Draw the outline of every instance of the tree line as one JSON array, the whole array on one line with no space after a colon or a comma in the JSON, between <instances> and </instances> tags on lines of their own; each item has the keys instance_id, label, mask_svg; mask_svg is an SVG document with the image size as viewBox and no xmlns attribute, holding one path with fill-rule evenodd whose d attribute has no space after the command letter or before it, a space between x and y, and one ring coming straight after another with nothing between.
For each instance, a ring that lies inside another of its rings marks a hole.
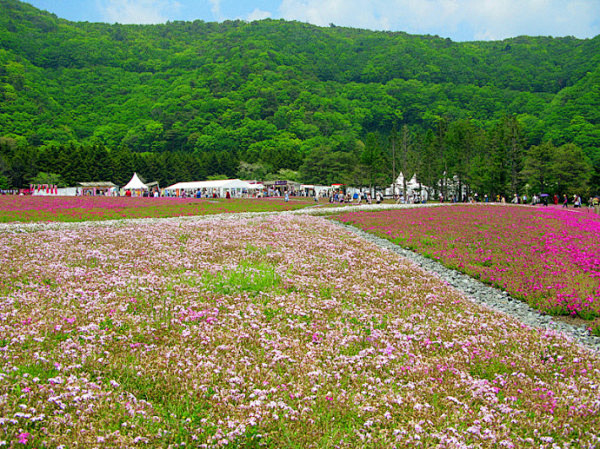
<instances>
[{"instance_id":1,"label":"tree line","mask_svg":"<svg viewBox=\"0 0 600 449\"><path fill-rule=\"evenodd\" d=\"M549 141L527 147L522 126L514 116L507 116L490 129L483 129L470 120L450 121L442 118L433 129L417 133L406 124L387 133L372 132L346 151L323 145L315 148L307 155L283 165L272 165L270 156L260 153L253 159L226 151L192 153L186 152L135 152L125 146L111 149L100 144L88 145L54 145L41 148L20 144L16 139L0 138L0 188L25 188L32 184L56 184L60 186L72 186L84 181L110 181L123 186L135 171L148 181L157 181L164 187L180 181L238 177L244 179L268 180L283 179L312 184L328 185L338 183L367 188L383 189L391 185L400 172L409 177L416 173L417 180L433 194L441 194L447 198L452 191L464 191L468 194L510 197L514 195L548 193L588 195L598 194L600 168L594 165L581 148L572 143L556 146Z\"/></svg>"}]
</instances>

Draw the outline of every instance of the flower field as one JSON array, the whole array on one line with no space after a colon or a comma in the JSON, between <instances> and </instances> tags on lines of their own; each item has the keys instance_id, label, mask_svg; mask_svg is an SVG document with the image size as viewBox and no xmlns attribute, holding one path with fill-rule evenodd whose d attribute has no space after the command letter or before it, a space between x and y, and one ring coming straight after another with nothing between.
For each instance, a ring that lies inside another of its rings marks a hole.
<instances>
[{"instance_id":1,"label":"flower field","mask_svg":"<svg viewBox=\"0 0 600 449\"><path fill-rule=\"evenodd\" d=\"M75 197L25 196L5 195L0 197L0 223L19 222L72 222L143 218L158 218L205 215L229 213L278 211L293 210L315 204L312 200L305 198L292 198L286 203L282 198L234 199L157 198L98 197Z\"/></svg>"},{"instance_id":2,"label":"flower field","mask_svg":"<svg viewBox=\"0 0 600 449\"><path fill-rule=\"evenodd\" d=\"M559 334L532 330L512 318L471 303L449 286L402 258L362 240L325 218L275 215L257 218L165 220L154 223L113 222L96 226L81 225L22 233L0 232L0 438L0 447L267 447L314 448L385 447L511 448L595 447L600 445L600 358Z\"/></svg>"},{"instance_id":3,"label":"flower field","mask_svg":"<svg viewBox=\"0 0 600 449\"><path fill-rule=\"evenodd\" d=\"M576 315L587 320L600 316L600 217L592 213L554 208L536 208L493 206L454 206L396 211L352 213L339 216L340 221L352 224L439 261L448 267L456 269L507 291L513 296L526 301L533 307L553 315Z\"/></svg>"}]
</instances>

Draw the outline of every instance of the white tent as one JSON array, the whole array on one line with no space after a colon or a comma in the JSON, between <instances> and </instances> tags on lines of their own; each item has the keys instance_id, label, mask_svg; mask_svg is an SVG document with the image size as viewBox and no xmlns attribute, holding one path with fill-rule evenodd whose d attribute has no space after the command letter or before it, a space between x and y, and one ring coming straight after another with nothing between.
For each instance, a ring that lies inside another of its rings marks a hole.
<instances>
[{"instance_id":1,"label":"white tent","mask_svg":"<svg viewBox=\"0 0 600 449\"><path fill-rule=\"evenodd\" d=\"M148 190L148 186L146 184L142 183L137 174L135 171L131 179L128 183L128 184L123 187L123 190Z\"/></svg>"},{"instance_id":2,"label":"white tent","mask_svg":"<svg viewBox=\"0 0 600 449\"><path fill-rule=\"evenodd\" d=\"M187 182L179 182L164 189L172 195L180 195L184 190L187 195L193 195L198 191L205 193L217 192L219 196L223 196L225 191L230 191L230 193L238 196L245 192L253 190L262 189L261 185L252 184L238 179L230 179L226 180L201 181Z\"/></svg>"},{"instance_id":3,"label":"white tent","mask_svg":"<svg viewBox=\"0 0 600 449\"><path fill-rule=\"evenodd\" d=\"M417 181L416 173L409 180L407 177L406 185L407 189L406 193L407 197L403 199L407 202L411 198L418 198L422 201L427 201L429 194L428 187L421 184ZM401 172L394 183L386 191L386 195L403 195L404 183L404 174Z\"/></svg>"},{"instance_id":4,"label":"white tent","mask_svg":"<svg viewBox=\"0 0 600 449\"><path fill-rule=\"evenodd\" d=\"M416 174L414 174L409 180L407 177L407 195L412 195L416 192L418 192L427 187L423 186L417 181ZM403 194L404 175L401 171L394 184L391 185L391 189L387 190L392 190L391 194L396 195Z\"/></svg>"}]
</instances>

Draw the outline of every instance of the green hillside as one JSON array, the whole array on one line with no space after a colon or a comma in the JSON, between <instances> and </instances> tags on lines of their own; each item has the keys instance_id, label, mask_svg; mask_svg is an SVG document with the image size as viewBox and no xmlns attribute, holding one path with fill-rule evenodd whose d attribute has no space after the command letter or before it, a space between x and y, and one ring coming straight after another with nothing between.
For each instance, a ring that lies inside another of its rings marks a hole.
<instances>
[{"instance_id":1,"label":"green hillside","mask_svg":"<svg viewBox=\"0 0 600 449\"><path fill-rule=\"evenodd\" d=\"M0 0L0 140L8 184L28 184L40 172L60 173L66 183L104 175L120 183L132 165L163 182L220 174L228 176L285 175L309 182L348 181L366 185L391 183L390 148L399 148L402 127L410 138L398 166L418 171L423 179L434 183L443 168L459 174L472 189L510 193L528 180L522 177L510 184L508 171L522 170L529 147L551 141L554 149L574 143L589 159L586 187L591 175L591 164L600 164L600 36L586 40L572 38L520 37L503 41L458 43L442 38L334 27L325 28L273 19L254 22L228 21L223 23L173 22L161 25L129 25L69 22L16 0ZM510 126L519 134L518 164L505 173L476 174L477 157L489 162L505 150ZM34 168L16 173L13 160L22 151ZM451 148L469 146L473 155L459 163ZM80 161L105 156L105 173L95 173L93 164ZM422 167L428 157L439 162L428 176ZM85 167L78 172L60 170L69 163ZM363 173L374 171L368 180Z\"/></svg>"}]
</instances>

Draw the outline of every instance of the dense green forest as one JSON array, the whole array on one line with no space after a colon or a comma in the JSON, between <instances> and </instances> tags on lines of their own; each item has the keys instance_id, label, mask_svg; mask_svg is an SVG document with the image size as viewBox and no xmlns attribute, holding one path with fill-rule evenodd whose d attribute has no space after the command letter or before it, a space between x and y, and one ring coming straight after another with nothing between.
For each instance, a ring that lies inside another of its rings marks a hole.
<instances>
[{"instance_id":1,"label":"dense green forest","mask_svg":"<svg viewBox=\"0 0 600 449\"><path fill-rule=\"evenodd\" d=\"M123 185L134 170L162 184L218 176L264 179L283 178L322 184L337 182L366 186L390 185L393 172L416 172L421 183L445 191L447 180L453 178L473 192L510 195L527 190L598 194L600 174L600 36L590 39L535 37L519 37L501 41L460 43L434 36L417 36L399 32L379 32L331 26L327 28L280 20L208 22L170 22L159 25L124 25L66 21L17 0L0 0L0 187L20 187L49 178L64 184L93 180L109 180Z\"/></svg>"}]
</instances>

